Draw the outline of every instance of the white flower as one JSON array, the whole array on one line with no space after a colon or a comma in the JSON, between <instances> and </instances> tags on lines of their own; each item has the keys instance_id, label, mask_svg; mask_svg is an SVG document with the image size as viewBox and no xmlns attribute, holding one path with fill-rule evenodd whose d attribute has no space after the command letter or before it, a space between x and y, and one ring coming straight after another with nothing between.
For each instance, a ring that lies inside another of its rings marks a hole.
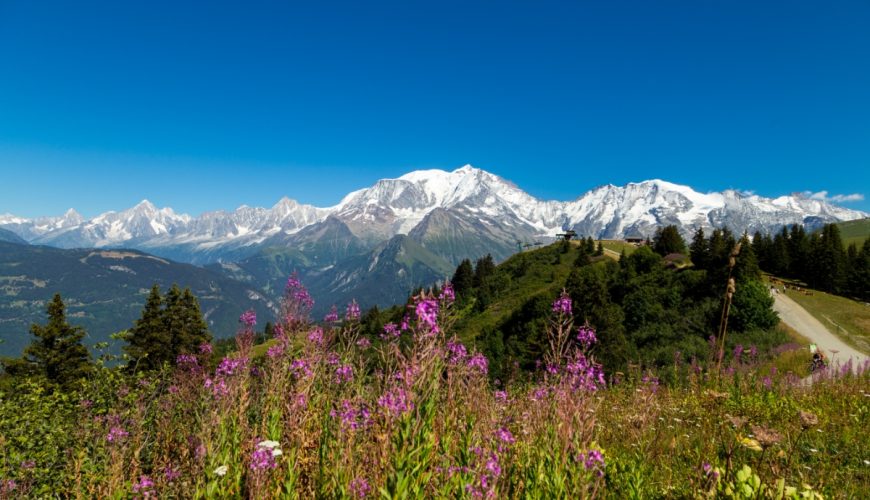
<instances>
[{"instance_id":1,"label":"white flower","mask_svg":"<svg viewBox=\"0 0 870 500\"><path fill-rule=\"evenodd\" d=\"M870 460L865 460L867 459L863 460L864 464L870 466Z\"/></svg>"},{"instance_id":2,"label":"white flower","mask_svg":"<svg viewBox=\"0 0 870 500\"><path fill-rule=\"evenodd\" d=\"M276 448L272 450L272 456L274 457L281 456L283 453L281 449L280 448Z\"/></svg>"},{"instance_id":3,"label":"white flower","mask_svg":"<svg viewBox=\"0 0 870 500\"><path fill-rule=\"evenodd\" d=\"M258 447L263 448L270 449L274 449L280 447L280 443L276 441L269 440L265 440L259 443L258 442Z\"/></svg>"},{"instance_id":4,"label":"white flower","mask_svg":"<svg viewBox=\"0 0 870 500\"><path fill-rule=\"evenodd\" d=\"M228 468L225 464L214 469L213 473L219 476L225 476L228 470Z\"/></svg>"}]
</instances>

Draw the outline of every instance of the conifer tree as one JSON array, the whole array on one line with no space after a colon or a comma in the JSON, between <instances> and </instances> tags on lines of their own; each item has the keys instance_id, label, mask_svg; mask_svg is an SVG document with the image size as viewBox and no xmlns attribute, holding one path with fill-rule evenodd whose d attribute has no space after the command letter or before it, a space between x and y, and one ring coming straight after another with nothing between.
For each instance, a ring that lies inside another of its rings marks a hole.
<instances>
[{"instance_id":1,"label":"conifer tree","mask_svg":"<svg viewBox=\"0 0 870 500\"><path fill-rule=\"evenodd\" d=\"M67 387L87 376L91 368L89 352L82 342L86 332L80 327L69 325L66 319L65 306L60 295L56 293L47 306L48 323L44 325L32 324L30 332L35 338L25 350L23 360L32 370L44 376L50 382Z\"/></svg>"},{"instance_id":2,"label":"conifer tree","mask_svg":"<svg viewBox=\"0 0 870 500\"><path fill-rule=\"evenodd\" d=\"M465 298L473 286L473 277L474 273L470 259L463 259L457 268L451 280L457 298Z\"/></svg>"},{"instance_id":3,"label":"conifer tree","mask_svg":"<svg viewBox=\"0 0 870 500\"><path fill-rule=\"evenodd\" d=\"M660 255L665 256L672 253L686 253L686 245L684 240L680 234L676 225L669 225L664 228L658 228L655 233L653 243L653 250Z\"/></svg>"},{"instance_id":4,"label":"conifer tree","mask_svg":"<svg viewBox=\"0 0 870 500\"><path fill-rule=\"evenodd\" d=\"M604 254L604 250L603 243L599 240L598 244L596 249L595 256L603 256Z\"/></svg>"},{"instance_id":5,"label":"conifer tree","mask_svg":"<svg viewBox=\"0 0 870 500\"><path fill-rule=\"evenodd\" d=\"M698 228L693 237L690 249L690 256L691 260L695 266L700 269L707 269L709 262L709 255L708 244L704 232L702 228Z\"/></svg>"},{"instance_id":6,"label":"conifer tree","mask_svg":"<svg viewBox=\"0 0 870 500\"><path fill-rule=\"evenodd\" d=\"M473 280L473 286L476 288L480 288L487 278L495 272L495 265L491 255L487 253L487 255L477 260L474 271Z\"/></svg>"},{"instance_id":7,"label":"conifer tree","mask_svg":"<svg viewBox=\"0 0 870 500\"><path fill-rule=\"evenodd\" d=\"M203 318L198 300L193 294L188 286L183 291L181 297L181 309L183 317L182 326L179 338L177 342L178 348L176 355L180 353L195 353L201 344L210 342L212 338L208 330L208 326ZM271 334L267 338L271 338Z\"/></svg>"},{"instance_id":8,"label":"conifer tree","mask_svg":"<svg viewBox=\"0 0 870 500\"><path fill-rule=\"evenodd\" d=\"M163 362L171 357L172 348L171 339L164 325L163 302L158 285L154 284L143 308L140 318L136 320L133 327L127 333L125 337L128 344L124 349L129 357L128 367L132 370L150 370L159 368Z\"/></svg>"}]
</instances>

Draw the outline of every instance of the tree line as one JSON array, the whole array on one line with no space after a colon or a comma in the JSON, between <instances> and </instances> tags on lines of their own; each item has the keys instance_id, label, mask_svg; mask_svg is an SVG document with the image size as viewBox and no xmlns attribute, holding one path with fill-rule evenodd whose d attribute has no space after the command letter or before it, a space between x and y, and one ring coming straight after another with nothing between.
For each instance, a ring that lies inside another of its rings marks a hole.
<instances>
[{"instance_id":1,"label":"tree line","mask_svg":"<svg viewBox=\"0 0 870 500\"><path fill-rule=\"evenodd\" d=\"M201 345L212 340L201 311L198 300L189 288L182 289L173 284L164 297L155 283L150 292L140 316L131 328L119 335L126 343L123 349L126 355L128 372L155 370L175 363L178 355L197 352ZM48 303L46 309L48 320L44 325L34 323L29 330L34 339L19 359L3 359L6 374L13 377L31 376L47 381L52 385L68 389L87 377L94 366L90 353L83 343L86 333L82 327L68 324L66 313L66 307L59 292Z\"/></svg>"},{"instance_id":2,"label":"tree line","mask_svg":"<svg viewBox=\"0 0 870 500\"><path fill-rule=\"evenodd\" d=\"M841 238L839 227L835 224L826 224L821 231L808 234L802 226L796 225L785 227L775 235L755 233L752 240L752 248L757 255L761 268L777 276L791 278L805 282L809 287L827 292L851 297L863 301L870 301L870 237L859 247L855 242L846 247Z\"/></svg>"}]
</instances>

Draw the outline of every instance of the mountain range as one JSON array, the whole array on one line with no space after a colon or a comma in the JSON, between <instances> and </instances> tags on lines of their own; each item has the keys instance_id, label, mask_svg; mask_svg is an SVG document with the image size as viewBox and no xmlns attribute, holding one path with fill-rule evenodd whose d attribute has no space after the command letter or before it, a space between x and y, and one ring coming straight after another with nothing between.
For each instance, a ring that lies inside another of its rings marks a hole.
<instances>
[{"instance_id":1,"label":"mountain range","mask_svg":"<svg viewBox=\"0 0 870 500\"><path fill-rule=\"evenodd\" d=\"M87 220L71 208L62 216L31 219L0 214L0 239L20 247L71 249L133 249L155 256L173 265L194 264L213 277L219 276L273 303L283 290L288 274L298 271L317 302L315 314L322 314L329 306L355 298L363 307L402 302L414 287L445 279L461 260L491 254L497 260L505 259L526 244L551 241L556 234L570 228L583 236L608 239L652 235L658 227L675 223L687 237L698 228L730 227L734 232L777 231L784 225L802 224L811 230L825 223L864 218L869 214L844 208L798 194L767 198L734 190L702 194L688 187L660 180L597 187L570 201L539 200L497 175L467 165L452 171L419 170L349 193L336 206L320 208L283 198L270 208L240 207L233 211L206 212L196 217L157 207L146 200L124 211L108 212ZM13 301L7 289L5 298L0 290L0 307ZM11 270L0 272L0 280L5 279L22 273ZM51 275L37 278L52 283Z\"/></svg>"},{"instance_id":2,"label":"mountain range","mask_svg":"<svg viewBox=\"0 0 870 500\"><path fill-rule=\"evenodd\" d=\"M675 223L688 235L698 227L729 227L736 232L774 231L787 224L805 224L811 229L824 223L863 218L869 215L797 194L770 199L733 190L703 194L690 188L660 180L596 187L570 202L538 200L503 178L467 165L453 171L425 170L411 172L398 178L380 180L370 187L349 193L336 206L324 208L301 204L285 197L270 208L240 207L233 211L206 212L197 217L176 213L170 208L158 208L146 200L124 211L108 212L87 220L72 209L61 216L30 219L0 214L0 226L32 244L41 244L63 248L134 248L189 263L200 264L235 261L251 256L264 247L302 247L318 234L333 235L336 224L342 225L362 248L369 249L402 233L452 263L481 252L469 252L469 247L489 251L504 258L516 248L516 242L552 236L566 228L594 238L620 238L630 235L651 236L657 227Z\"/></svg>"}]
</instances>

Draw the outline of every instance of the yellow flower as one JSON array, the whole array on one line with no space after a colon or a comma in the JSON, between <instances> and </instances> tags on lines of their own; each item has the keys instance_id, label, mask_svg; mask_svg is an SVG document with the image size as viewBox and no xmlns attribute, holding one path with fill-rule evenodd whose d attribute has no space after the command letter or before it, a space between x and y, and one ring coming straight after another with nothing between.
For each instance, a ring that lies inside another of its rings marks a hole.
<instances>
[{"instance_id":1,"label":"yellow flower","mask_svg":"<svg viewBox=\"0 0 870 500\"><path fill-rule=\"evenodd\" d=\"M738 440L742 446L743 446L754 451L763 451L762 447L758 441L754 439L746 437L739 437Z\"/></svg>"}]
</instances>

